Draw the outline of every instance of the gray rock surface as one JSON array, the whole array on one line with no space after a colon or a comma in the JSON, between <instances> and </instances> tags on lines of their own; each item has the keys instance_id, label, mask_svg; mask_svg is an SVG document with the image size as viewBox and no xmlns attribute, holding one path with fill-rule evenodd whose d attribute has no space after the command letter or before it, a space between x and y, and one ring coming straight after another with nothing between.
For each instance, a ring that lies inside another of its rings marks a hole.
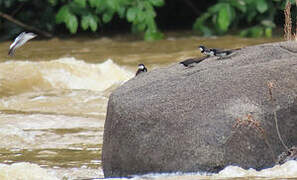
<instances>
[{"instance_id":1,"label":"gray rock surface","mask_svg":"<svg viewBox=\"0 0 297 180\"><path fill-rule=\"evenodd\" d=\"M174 64L166 68L156 69L133 78L114 91L110 97L105 125L102 158L105 177L125 176L155 172L196 172L201 171L216 172L228 165L238 165L244 168L254 168L259 169L274 165L277 155L285 150L277 136L273 113L276 108L280 131L285 143L290 146L297 143L297 42L281 42L248 47L242 49L232 54L230 58L222 60L218 60L214 57L209 58L191 68L187 68L180 64ZM272 94L277 106L271 102L267 82L272 83Z\"/></svg>"}]
</instances>

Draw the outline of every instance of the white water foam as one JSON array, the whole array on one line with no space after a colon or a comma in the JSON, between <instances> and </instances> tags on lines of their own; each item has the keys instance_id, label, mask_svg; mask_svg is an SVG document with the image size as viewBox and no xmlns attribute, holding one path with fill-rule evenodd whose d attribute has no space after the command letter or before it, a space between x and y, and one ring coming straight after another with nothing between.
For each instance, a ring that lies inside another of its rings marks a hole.
<instances>
[{"instance_id":1,"label":"white water foam","mask_svg":"<svg viewBox=\"0 0 297 180\"><path fill-rule=\"evenodd\" d=\"M222 177L226 178L237 177L255 177L284 178L297 178L297 161L292 160L285 163L281 165L275 165L274 167L265 169L258 171L254 169L250 169L246 170L236 166L229 166L227 167L216 175L215 177Z\"/></svg>"},{"instance_id":2,"label":"white water foam","mask_svg":"<svg viewBox=\"0 0 297 180\"><path fill-rule=\"evenodd\" d=\"M136 176L132 178L112 178L109 180L115 180L119 179L124 180L184 180L210 179L214 180L223 179L243 178L256 179L273 179L297 178L297 161L289 161L282 165L277 165L271 168L265 169L258 171L253 169L245 170L239 167L235 166L229 166L224 169L217 174L193 173L175 173L167 174L169 173L159 174L149 174L140 176ZM0 164L0 180L14 180L18 179L25 180L55 180L59 178L66 177L70 178L77 177L75 178L81 177L83 173L85 177L89 177L91 179L101 179L102 172L100 170L80 169L62 169L58 168L57 170L51 169L46 170L35 164L22 162L23 163L16 163L9 165L4 164Z\"/></svg>"},{"instance_id":3,"label":"white water foam","mask_svg":"<svg viewBox=\"0 0 297 180\"><path fill-rule=\"evenodd\" d=\"M61 58L56 60L35 62L29 61L8 61L4 63L0 63L0 80L1 78L0 87L3 94L7 93L10 94L28 92L41 90L64 89L78 89L98 91L103 91L116 85L118 85L128 80L134 76L134 73L120 66L109 59L102 63L96 64L87 63L82 60L78 60L72 57L68 58Z\"/></svg>"},{"instance_id":4,"label":"white water foam","mask_svg":"<svg viewBox=\"0 0 297 180\"><path fill-rule=\"evenodd\" d=\"M297 178L297 161L292 160L285 163L281 165L275 165L274 167L265 169L258 171L252 168L247 170L237 166L228 166L217 174L199 173L171 173L153 174L149 174L140 176L136 176L130 180L186 180L209 179L215 180L224 179L230 179L237 178L242 179L240 178L246 179L244 178L253 179L278 179L293 178Z\"/></svg>"},{"instance_id":5,"label":"white water foam","mask_svg":"<svg viewBox=\"0 0 297 180\"><path fill-rule=\"evenodd\" d=\"M54 149L69 149L76 146L78 144L92 145L96 145L102 142L103 131L98 130L103 128L104 124L104 120L101 121L96 118L89 118L58 115L32 114L33 115L15 114L0 114L0 149ZM79 129L80 131L69 133L60 134L55 131L60 129L64 130L68 130Z\"/></svg>"},{"instance_id":6,"label":"white water foam","mask_svg":"<svg viewBox=\"0 0 297 180\"><path fill-rule=\"evenodd\" d=\"M77 60L74 58L62 58L54 61L50 62L54 64L54 68L42 69L43 78L47 80L54 87L60 87L70 89L85 89L99 91L103 91L107 89L115 84L119 84L133 77L133 73L123 68L116 64L110 59L100 64L90 64L83 62L85 61Z\"/></svg>"},{"instance_id":7,"label":"white water foam","mask_svg":"<svg viewBox=\"0 0 297 180\"><path fill-rule=\"evenodd\" d=\"M0 165L0 179L3 180L58 180L58 179L54 174L47 172L48 171L35 164L29 163L15 163L11 165L1 164Z\"/></svg>"}]
</instances>

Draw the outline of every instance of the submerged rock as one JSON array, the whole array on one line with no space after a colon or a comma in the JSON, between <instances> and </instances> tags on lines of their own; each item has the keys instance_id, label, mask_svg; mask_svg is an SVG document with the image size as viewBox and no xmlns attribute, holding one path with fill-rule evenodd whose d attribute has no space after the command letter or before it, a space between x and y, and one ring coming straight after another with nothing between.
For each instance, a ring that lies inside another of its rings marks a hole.
<instances>
[{"instance_id":1,"label":"submerged rock","mask_svg":"<svg viewBox=\"0 0 297 180\"><path fill-rule=\"evenodd\" d=\"M277 135L274 118L274 110L278 119L279 129L285 143L289 146L297 143L297 77L297 42L283 42L247 47L232 54L230 58L219 60L215 57L211 57L189 69L180 64L175 64L169 67L157 69L136 77L127 82L113 92L109 98L108 109L105 125L102 157L104 174L106 177L127 176L134 174L169 172L196 172L200 171L217 172L228 165L238 165L243 168L251 168L260 169L274 165L276 154L280 154L284 150Z\"/></svg>"}]
</instances>

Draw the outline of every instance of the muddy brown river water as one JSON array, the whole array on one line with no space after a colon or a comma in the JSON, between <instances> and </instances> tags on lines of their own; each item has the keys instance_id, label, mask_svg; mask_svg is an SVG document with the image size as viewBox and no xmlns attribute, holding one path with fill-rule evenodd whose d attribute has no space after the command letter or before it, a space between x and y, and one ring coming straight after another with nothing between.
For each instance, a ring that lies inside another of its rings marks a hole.
<instances>
[{"instance_id":1,"label":"muddy brown river water","mask_svg":"<svg viewBox=\"0 0 297 180\"><path fill-rule=\"evenodd\" d=\"M16 51L15 57L11 58L6 55L11 42L0 42L0 179L74 179L103 178L103 173L101 167L101 151L105 116L109 94L117 87L134 76L138 62L146 64L149 70L154 68L163 67L190 57L197 57L202 56L196 47L201 44L212 47L223 48L235 48L281 40L280 38L262 39L249 39L232 36L204 38L190 35L169 36L164 40L153 42L146 42L127 37L76 38L43 40L37 40L31 41ZM277 174L281 175L288 174L288 178L297 176L296 170L288 172L288 170L297 169L297 163L291 162L285 166L273 167L277 170L265 170L258 172L251 170L244 170L238 167L230 167L219 173L212 176L197 172L193 174L147 175L143 177L135 177L135 179L209 179L242 177L242 179L248 178L265 177L275 178Z\"/></svg>"}]
</instances>

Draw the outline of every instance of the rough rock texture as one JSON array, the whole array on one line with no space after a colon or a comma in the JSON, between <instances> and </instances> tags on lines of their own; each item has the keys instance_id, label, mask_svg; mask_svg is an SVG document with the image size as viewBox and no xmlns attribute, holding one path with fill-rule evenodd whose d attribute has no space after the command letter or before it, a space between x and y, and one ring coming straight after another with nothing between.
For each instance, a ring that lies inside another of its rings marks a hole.
<instances>
[{"instance_id":1,"label":"rough rock texture","mask_svg":"<svg viewBox=\"0 0 297 180\"><path fill-rule=\"evenodd\" d=\"M282 146L277 136L273 113L276 108L280 131L285 143L290 146L297 143L297 42L283 42L247 47L236 52L228 59L218 60L214 57L209 58L189 69L178 63L166 68L156 69L131 79L112 93L109 100L104 132L103 152L102 157L105 177L125 176L155 172L194 172L201 171L216 172L228 165L239 165L244 168L254 168L259 169L273 165L278 154L285 150ZM271 101L268 84L271 88L273 97L277 106Z\"/></svg>"}]
</instances>

